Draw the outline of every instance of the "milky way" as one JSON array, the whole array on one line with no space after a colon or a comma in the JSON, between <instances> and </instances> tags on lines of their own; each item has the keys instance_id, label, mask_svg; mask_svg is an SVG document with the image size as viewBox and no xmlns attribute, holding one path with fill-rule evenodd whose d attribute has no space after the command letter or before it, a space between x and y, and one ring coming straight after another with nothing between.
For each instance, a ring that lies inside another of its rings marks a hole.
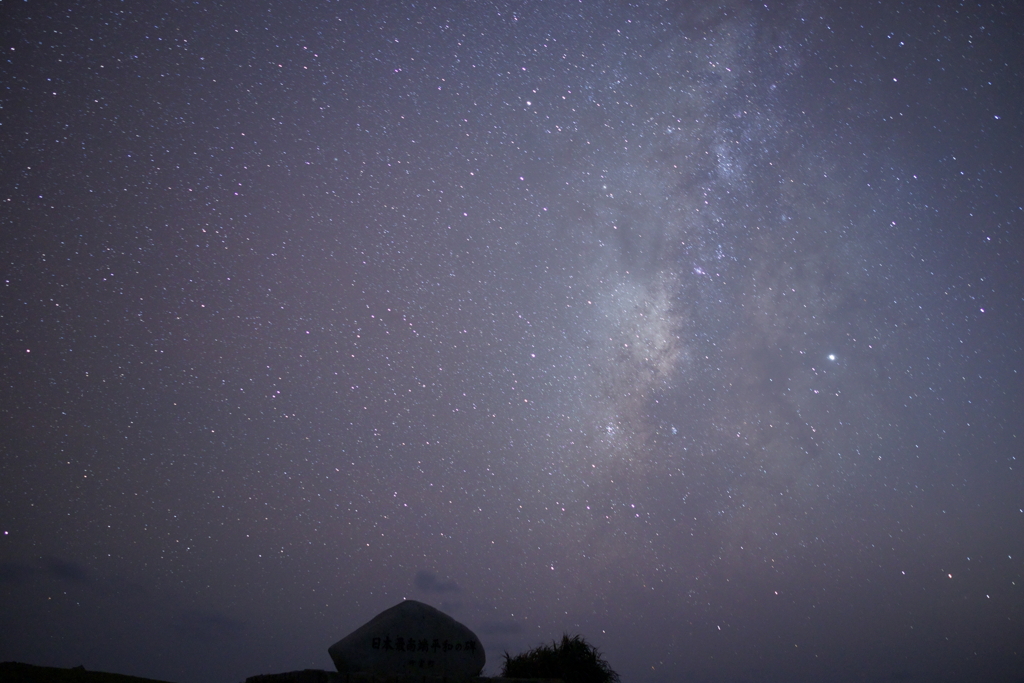
<instances>
[{"instance_id":1,"label":"milky way","mask_svg":"<svg viewBox=\"0 0 1024 683\"><path fill-rule=\"evenodd\" d=\"M355 4L324 1L296 7L280 2L23 4L3 8L0 110L4 281L0 493L0 659L211 683L303 668L330 668L326 647L403 597L431 602L478 632L495 675L502 655L574 632L596 643L625 681L1014 680L1024 664L1021 444L1021 106L1020 9L1011 3L877 6L831 3L716 3Z\"/></svg>"}]
</instances>

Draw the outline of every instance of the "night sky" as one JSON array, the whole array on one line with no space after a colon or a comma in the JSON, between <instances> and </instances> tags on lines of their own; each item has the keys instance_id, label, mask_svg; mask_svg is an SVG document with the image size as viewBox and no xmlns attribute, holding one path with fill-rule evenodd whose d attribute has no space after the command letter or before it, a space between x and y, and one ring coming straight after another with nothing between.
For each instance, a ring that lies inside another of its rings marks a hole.
<instances>
[{"instance_id":1,"label":"night sky","mask_svg":"<svg viewBox=\"0 0 1024 683\"><path fill-rule=\"evenodd\" d=\"M1018 681L1024 674L1024 8L1017 2L442 2L0 0L0 387L0 659L204 683L234 683L254 674L332 667L326 647L404 597L437 605L480 635L496 675L504 649L514 653L570 632L594 642L626 683L778 681Z\"/></svg>"}]
</instances>

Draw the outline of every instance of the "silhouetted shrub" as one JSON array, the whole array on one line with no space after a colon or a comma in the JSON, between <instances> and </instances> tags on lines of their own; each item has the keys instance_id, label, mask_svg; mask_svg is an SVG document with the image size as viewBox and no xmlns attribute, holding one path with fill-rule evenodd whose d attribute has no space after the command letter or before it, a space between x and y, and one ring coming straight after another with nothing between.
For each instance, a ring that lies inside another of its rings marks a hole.
<instances>
[{"instance_id":1,"label":"silhouetted shrub","mask_svg":"<svg viewBox=\"0 0 1024 683\"><path fill-rule=\"evenodd\" d=\"M566 683L619 683L619 677L602 657L599 651L578 635L571 637L566 633L559 644L552 640L551 645L542 645L513 657L506 652L501 676L515 678L560 678Z\"/></svg>"}]
</instances>

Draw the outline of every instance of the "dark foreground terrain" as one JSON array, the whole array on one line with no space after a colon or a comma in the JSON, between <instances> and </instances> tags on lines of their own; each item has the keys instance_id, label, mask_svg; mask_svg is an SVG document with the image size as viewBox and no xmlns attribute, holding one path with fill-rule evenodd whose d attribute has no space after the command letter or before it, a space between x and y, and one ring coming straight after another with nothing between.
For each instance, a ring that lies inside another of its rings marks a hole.
<instances>
[{"instance_id":1,"label":"dark foreground terrain","mask_svg":"<svg viewBox=\"0 0 1024 683\"><path fill-rule=\"evenodd\" d=\"M169 683L159 680L111 673L88 671L83 667L63 668L38 666L16 662L2 662L0 666L0 683ZM420 676L377 678L369 674L341 674L312 669L301 671L249 677L246 683L381 683L402 683L441 682L446 679ZM558 679L487 678L479 677L472 680L482 683L563 683Z\"/></svg>"},{"instance_id":2,"label":"dark foreground terrain","mask_svg":"<svg viewBox=\"0 0 1024 683\"><path fill-rule=\"evenodd\" d=\"M88 671L82 667L62 668L38 666L16 662L2 662L0 666L0 680L4 683L168 683L152 679L111 673Z\"/></svg>"}]
</instances>

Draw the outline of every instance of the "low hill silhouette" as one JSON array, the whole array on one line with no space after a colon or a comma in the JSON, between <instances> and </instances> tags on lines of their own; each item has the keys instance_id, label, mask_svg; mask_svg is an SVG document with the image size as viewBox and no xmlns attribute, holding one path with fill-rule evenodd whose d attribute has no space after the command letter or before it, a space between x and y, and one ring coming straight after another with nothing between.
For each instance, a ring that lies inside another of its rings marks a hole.
<instances>
[{"instance_id":1,"label":"low hill silhouette","mask_svg":"<svg viewBox=\"0 0 1024 683\"><path fill-rule=\"evenodd\" d=\"M63 668L39 666L17 662L2 662L0 666L0 681L7 683L170 683L165 681L120 674L102 672L88 671L83 667Z\"/></svg>"}]
</instances>

